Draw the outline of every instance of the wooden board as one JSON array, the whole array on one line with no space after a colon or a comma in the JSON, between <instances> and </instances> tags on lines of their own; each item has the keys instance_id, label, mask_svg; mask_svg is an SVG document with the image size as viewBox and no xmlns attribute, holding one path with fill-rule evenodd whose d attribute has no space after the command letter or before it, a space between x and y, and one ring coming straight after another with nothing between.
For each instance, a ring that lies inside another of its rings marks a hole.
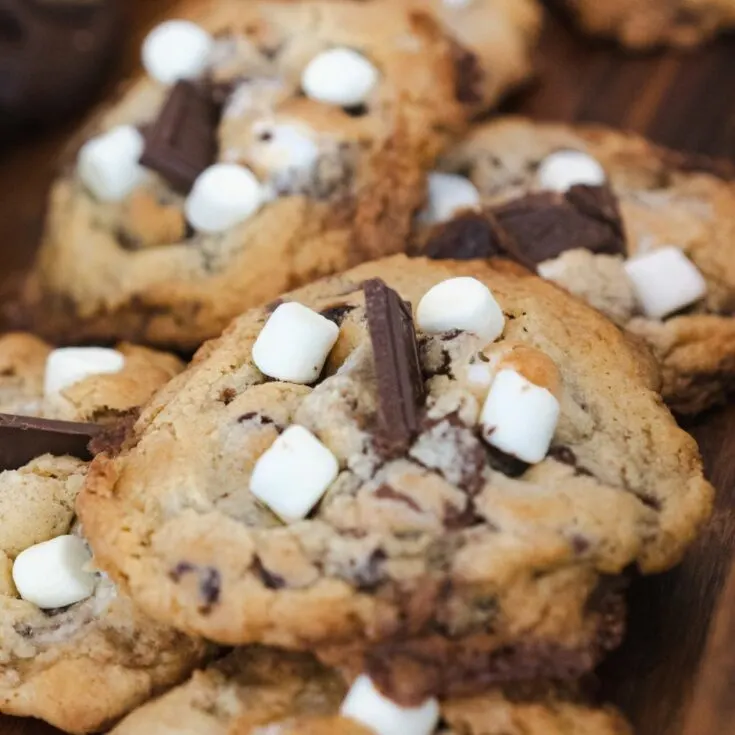
<instances>
[{"instance_id":1,"label":"wooden board","mask_svg":"<svg viewBox=\"0 0 735 735\"><path fill-rule=\"evenodd\" d=\"M735 159L735 39L723 40L692 54L663 53L636 57L627 56L611 44L587 42L554 19L549 23L538 56L539 80L507 105L506 111L528 114L542 119L596 121L632 128L672 147ZM688 426L701 445L708 473L718 490L716 511L704 534L678 569L657 578L635 581L631 595L630 631L625 645L600 671L603 692L625 709L642 735L680 735L712 613L735 548L735 406L702 417ZM0 150L0 299L8 293L31 258L40 231L45 195L53 173L55 157L74 128L73 121L52 135L28 137ZM130 36L127 53L117 72L120 78L136 66L140 39L145 31L175 0L129 0ZM56 731L34 722L0 718L0 735L51 735Z\"/></svg>"}]
</instances>

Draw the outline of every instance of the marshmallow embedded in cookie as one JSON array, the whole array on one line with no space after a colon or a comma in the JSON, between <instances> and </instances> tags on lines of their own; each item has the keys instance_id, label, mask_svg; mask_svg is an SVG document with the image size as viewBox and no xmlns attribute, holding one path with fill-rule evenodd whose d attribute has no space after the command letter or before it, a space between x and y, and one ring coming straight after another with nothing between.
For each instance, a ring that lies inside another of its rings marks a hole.
<instances>
[{"instance_id":1,"label":"marshmallow embedded in cookie","mask_svg":"<svg viewBox=\"0 0 735 735\"><path fill-rule=\"evenodd\" d=\"M356 679L342 704L340 712L343 717L359 722L378 735L432 735L439 721L440 711L438 702L431 698L418 707L402 707L384 696L377 690L368 676L362 675Z\"/></svg>"},{"instance_id":2,"label":"marshmallow embedded in cookie","mask_svg":"<svg viewBox=\"0 0 735 735\"><path fill-rule=\"evenodd\" d=\"M285 430L256 462L250 481L250 489L254 496L267 506L287 524L306 518L338 475L339 468L337 459L319 439L302 426L294 425Z\"/></svg>"},{"instance_id":3,"label":"marshmallow embedded in cookie","mask_svg":"<svg viewBox=\"0 0 735 735\"><path fill-rule=\"evenodd\" d=\"M204 29L192 22L183 20L169 20L155 27L147 36L142 46L142 63L148 75L162 84L171 85L178 81L197 78L205 71L209 63L215 44L214 40Z\"/></svg>"},{"instance_id":4,"label":"marshmallow embedded in cookie","mask_svg":"<svg viewBox=\"0 0 735 735\"><path fill-rule=\"evenodd\" d=\"M320 151L311 131L305 126L297 123L272 123L261 121L253 125L253 133L257 142L252 148L250 155L251 162L254 168L266 172L270 178L277 180L279 176L290 171L301 171L308 170L315 166L319 159Z\"/></svg>"},{"instance_id":5,"label":"marshmallow embedded in cookie","mask_svg":"<svg viewBox=\"0 0 735 735\"><path fill-rule=\"evenodd\" d=\"M125 364L125 358L121 353L113 349L96 347L70 347L55 349L49 354L46 363L44 382L44 395L49 396L58 394L68 387L93 375L117 373L121 371Z\"/></svg>"},{"instance_id":6,"label":"marshmallow embedded in cookie","mask_svg":"<svg viewBox=\"0 0 735 735\"><path fill-rule=\"evenodd\" d=\"M208 234L214 234L223 232L246 220L259 209L265 198L263 189L255 176L246 168L237 164L219 163L209 167L198 176L186 201L185 208L187 220L195 230Z\"/></svg>"},{"instance_id":7,"label":"marshmallow embedded in cookie","mask_svg":"<svg viewBox=\"0 0 735 735\"><path fill-rule=\"evenodd\" d=\"M296 302L288 302L277 307L264 326L253 346L252 353L253 361L260 371L269 377L288 382L306 384L314 382L320 375L328 356L339 336L339 328L331 321L320 314Z\"/></svg>"},{"instance_id":8,"label":"marshmallow embedded in cookie","mask_svg":"<svg viewBox=\"0 0 735 735\"><path fill-rule=\"evenodd\" d=\"M551 154L542 161L537 172L538 183L541 188L563 193L577 185L600 186L606 182L606 173L602 166L595 158L581 151L569 150L561 150Z\"/></svg>"},{"instance_id":9,"label":"marshmallow embedded in cookie","mask_svg":"<svg viewBox=\"0 0 735 735\"><path fill-rule=\"evenodd\" d=\"M13 566L13 580L21 597L43 609L51 609L64 607L86 599L92 595L96 581L95 573L89 571L91 556L86 544L81 538L71 535L64 535L32 546L19 554Z\"/></svg>"},{"instance_id":10,"label":"marshmallow embedded in cookie","mask_svg":"<svg viewBox=\"0 0 735 735\"><path fill-rule=\"evenodd\" d=\"M146 143L142 135L134 126L124 125L115 128L86 142L81 148L77 160L77 168L80 179L96 198L104 202L115 202L123 200L142 182L146 175L146 170L138 164Z\"/></svg>"},{"instance_id":11,"label":"marshmallow embedded in cookie","mask_svg":"<svg viewBox=\"0 0 735 735\"><path fill-rule=\"evenodd\" d=\"M495 376L482 409L481 418L483 437L487 443L505 453L533 465L543 460L548 452L560 416L560 403L548 388L538 385L515 369L503 368Z\"/></svg>"},{"instance_id":12,"label":"marshmallow embedded in cookie","mask_svg":"<svg viewBox=\"0 0 735 735\"><path fill-rule=\"evenodd\" d=\"M347 108L361 105L367 103L377 84L380 76L377 69L369 60L359 53L349 48L333 48L319 54L311 60L304 70L301 79L303 92L310 98L323 103Z\"/></svg>"},{"instance_id":13,"label":"marshmallow embedded in cookie","mask_svg":"<svg viewBox=\"0 0 735 735\"><path fill-rule=\"evenodd\" d=\"M460 175L437 172L431 172L428 177L428 198L426 208L418 215L420 223L430 225L448 221L460 210L477 208L481 202L479 191L470 180Z\"/></svg>"},{"instance_id":14,"label":"marshmallow embedded in cookie","mask_svg":"<svg viewBox=\"0 0 735 735\"><path fill-rule=\"evenodd\" d=\"M456 330L473 332L490 343L501 335L505 326L505 316L490 290L478 280L470 277L458 277L443 281L432 288L422 298L417 308L416 319L419 328L428 333L440 333Z\"/></svg>"},{"instance_id":15,"label":"marshmallow embedded in cookie","mask_svg":"<svg viewBox=\"0 0 735 735\"><path fill-rule=\"evenodd\" d=\"M707 284L701 273L680 249L672 246L667 246L633 258L625 262L625 270L633 286L637 300L646 316L655 319L659 319L690 305L705 297L707 290Z\"/></svg>"}]
</instances>

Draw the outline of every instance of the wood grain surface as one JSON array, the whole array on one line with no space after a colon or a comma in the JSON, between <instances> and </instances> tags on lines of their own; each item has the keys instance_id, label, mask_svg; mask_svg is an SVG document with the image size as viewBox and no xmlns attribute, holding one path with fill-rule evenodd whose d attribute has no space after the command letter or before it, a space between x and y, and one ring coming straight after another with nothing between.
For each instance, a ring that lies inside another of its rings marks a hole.
<instances>
[{"instance_id":1,"label":"wood grain surface","mask_svg":"<svg viewBox=\"0 0 735 735\"><path fill-rule=\"evenodd\" d=\"M555 18L550 20L538 53L538 79L505 106L506 111L525 113L541 119L601 122L635 129L670 147L735 159L735 39L723 39L699 51L683 55L670 52L628 57L613 45L584 40ZM601 691L625 710L641 735L682 735L715 604L728 574L735 545L735 406L711 412L686 426L700 442L709 477L718 489L715 513L706 530L680 567L657 578L636 580L632 586L629 632L625 645L600 670ZM10 143L0 141L0 299L8 297L31 258L42 224L45 195L55 168L55 159L78 122L71 121L51 133L27 135ZM127 50L117 69L118 80L136 68L140 41L145 32L176 0L128 0L129 20ZM0 735L51 735L56 731L36 722L0 718ZM709 648L722 651L719 643L735 623L734 616L719 615L718 631ZM698 708L693 706L686 735L700 734ZM723 683L706 672L702 687L708 692ZM730 730L712 729L708 735L723 735Z\"/></svg>"}]
</instances>

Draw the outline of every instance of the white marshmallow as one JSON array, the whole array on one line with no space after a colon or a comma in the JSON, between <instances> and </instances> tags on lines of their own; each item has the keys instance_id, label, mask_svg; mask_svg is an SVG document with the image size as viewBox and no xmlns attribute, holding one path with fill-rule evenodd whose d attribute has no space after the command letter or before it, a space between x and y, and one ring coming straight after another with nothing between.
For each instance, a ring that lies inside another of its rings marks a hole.
<instances>
[{"instance_id":1,"label":"white marshmallow","mask_svg":"<svg viewBox=\"0 0 735 735\"><path fill-rule=\"evenodd\" d=\"M538 171L538 181L541 188L564 193L576 185L584 185L599 186L606 182L606 173L598 161L589 155L580 151L570 150L561 150L549 155L541 164Z\"/></svg>"},{"instance_id":2,"label":"white marshmallow","mask_svg":"<svg viewBox=\"0 0 735 735\"><path fill-rule=\"evenodd\" d=\"M97 199L106 202L122 201L146 177L146 170L138 164L146 143L142 135L134 126L124 125L115 128L86 142L80 149L77 162L77 169L81 180Z\"/></svg>"},{"instance_id":3,"label":"white marshmallow","mask_svg":"<svg viewBox=\"0 0 735 735\"><path fill-rule=\"evenodd\" d=\"M71 535L65 535L32 546L20 553L14 563L12 573L15 585L21 597L43 609L53 609L67 606L90 597L94 590L96 579L94 572L87 571L92 557L82 538Z\"/></svg>"},{"instance_id":4,"label":"white marshmallow","mask_svg":"<svg viewBox=\"0 0 735 735\"><path fill-rule=\"evenodd\" d=\"M548 452L560 416L560 403L550 391L533 383L513 369L501 369L492 384L481 413L483 436L486 442L507 454L531 464L541 462Z\"/></svg>"},{"instance_id":5,"label":"white marshmallow","mask_svg":"<svg viewBox=\"0 0 735 735\"><path fill-rule=\"evenodd\" d=\"M294 124L279 124L257 123L254 127L255 136L262 138L252 151L252 163L257 167L261 167L273 175L283 172L309 170L316 164L319 158L319 149L316 143L309 134L308 128Z\"/></svg>"},{"instance_id":6,"label":"white marshmallow","mask_svg":"<svg viewBox=\"0 0 735 735\"><path fill-rule=\"evenodd\" d=\"M680 249L672 246L667 246L636 257L625 262L625 270L631 282L638 301L647 317L660 319L703 298L707 292L707 284L701 273Z\"/></svg>"},{"instance_id":7,"label":"white marshmallow","mask_svg":"<svg viewBox=\"0 0 735 735\"><path fill-rule=\"evenodd\" d=\"M218 163L209 167L198 176L186 201L185 208L187 219L194 229L202 233L213 234L223 232L246 220L259 209L264 200L263 189L254 174L246 168L236 164L226 163Z\"/></svg>"},{"instance_id":8,"label":"white marshmallow","mask_svg":"<svg viewBox=\"0 0 735 735\"><path fill-rule=\"evenodd\" d=\"M323 103L343 107L354 107L367 102L379 80L379 73L376 67L360 53L348 48L333 48L319 54L310 61L303 71L301 82L304 93L309 97Z\"/></svg>"},{"instance_id":9,"label":"white marshmallow","mask_svg":"<svg viewBox=\"0 0 735 735\"><path fill-rule=\"evenodd\" d=\"M256 462L250 481L250 489L254 496L267 506L287 524L306 518L338 475L339 468L337 459L319 439L302 426L294 425L285 430Z\"/></svg>"},{"instance_id":10,"label":"white marshmallow","mask_svg":"<svg viewBox=\"0 0 735 735\"><path fill-rule=\"evenodd\" d=\"M400 706L384 696L377 690L368 676L362 674L354 682L341 706L340 712L343 717L349 718L364 725L378 735L431 735L438 725L440 714L439 703L434 699L430 699L420 706L411 708Z\"/></svg>"},{"instance_id":11,"label":"white marshmallow","mask_svg":"<svg viewBox=\"0 0 735 735\"><path fill-rule=\"evenodd\" d=\"M457 329L474 333L488 342L492 342L502 334L505 324L505 318L502 310L488 288L478 280L470 277L458 277L443 281L430 289L421 300L417 309L416 317L419 328L428 333L441 333Z\"/></svg>"},{"instance_id":12,"label":"white marshmallow","mask_svg":"<svg viewBox=\"0 0 735 735\"><path fill-rule=\"evenodd\" d=\"M481 204L481 198L479 192L469 179L459 175L436 172L431 172L428 177L428 199L426 207L418 216L421 223L428 225L449 221L459 210L476 208Z\"/></svg>"},{"instance_id":13,"label":"white marshmallow","mask_svg":"<svg viewBox=\"0 0 735 735\"><path fill-rule=\"evenodd\" d=\"M444 5L448 6L451 8L460 8L469 6L474 0L443 0Z\"/></svg>"},{"instance_id":14,"label":"white marshmallow","mask_svg":"<svg viewBox=\"0 0 735 735\"><path fill-rule=\"evenodd\" d=\"M46 396L58 394L66 388L87 378L94 375L116 373L121 371L125 364L125 357L119 352L113 349L94 347L70 347L53 350L47 357L44 380L44 392Z\"/></svg>"},{"instance_id":15,"label":"white marshmallow","mask_svg":"<svg viewBox=\"0 0 735 735\"><path fill-rule=\"evenodd\" d=\"M328 356L339 336L339 329L336 324L310 309L296 302L288 302L277 307L261 331L252 349L253 360L260 371L269 377L288 382L306 384L312 383L319 377Z\"/></svg>"},{"instance_id":16,"label":"white marshmallow","mask_svg":"<svg viewBox=\"0 0 735 735\"><path fill-rule=\"evenodd\" d=\"M150 77L165 85L171 85L181 80L195 79L203 73L209 64L215 45L214 39L201 27L189 21L181 20L169 20L155 27L147 36L142 47L142 63Z\"/></svg>"}]
</instances>

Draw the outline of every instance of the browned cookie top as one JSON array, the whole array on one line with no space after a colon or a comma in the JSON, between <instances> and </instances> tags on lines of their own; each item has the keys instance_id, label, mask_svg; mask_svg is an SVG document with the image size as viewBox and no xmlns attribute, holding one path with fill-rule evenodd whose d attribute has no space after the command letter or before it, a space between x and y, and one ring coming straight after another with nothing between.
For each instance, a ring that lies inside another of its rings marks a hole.
<instances>
[{"instance_id":1,"label":"browned cookie top","mask_svg":"<svg viewBox=\"0 0 735 735\"><path fill-rule=\"evenodd\" d=\"M694 414L723 399L735 383L735 258L733 252L735 197L732 166L700 157L666 151L637 136L599 127L575 127L536 123L518 118L508 118L478 127L440 162L441 171L460 176L457 180L470 188L471 200L463 189L467 209L422 235L422 243L431 257L511 257L580 296L651 346L662 370L664 398L677 411Z\"/></svg>"},{"instance_id":2,"label":"browned cookie top","mask_svg":"<svg viewBox=\"0 0 735 735\"><path fill-rule=\"evenodd\" d=\"M317 283L237 319L220 339L204 345L191 367L158 396L141 417L122 455L96 458L80 502L81 517L101 563L149 614L189 631L234 644L256 642L311 649L342 666L367 669L399 700L412 701L425 694L467 692L507 678L576 677L620 638L619 588L611 580L633 564L647 572L665 569L678 560L709 511L712 489L704 479L694 441L678 428L656 393L650 367L610 322L559 289L507 263L410 260L398 255ZM465 294L484 295L503 331L489 334L482 320L470 328L429 327L436 315L422 298L436 285L465 276L449 307L463 308ZM492 394L511 395L519 411L527 392L536 407L520 436L552 429L540 454L503 442L503 418L489 419ZM326 349L330 356L323 370L314 352ZM561 410L555 427L547 421L555 405ZM424 381L416 386L416 361Z\"/></svg>"},{"instance_id":3,"label":"browned cookie top","mask_svg":"<svg viewBox=\"0 0 735 735\"><path fill-rule=\"evenodd\" d=\"M40 310L36 328L67 340L124 338L194 349L245 308L265 302L288 289L362 261L402 250L424 193L423 171L480 107L527 73L527 52L536 37L538 9L524 2L521 14L502 0L484 2L509 30L515 51L488 46L493 62L480 57L425 4L387 0L310 0L306 2L224 0L210 3L192 2L181 10L197 22L172 19L153 30L142 48L146 72L97 123L94 136L83 145L75 165L53 188L46 238L26 297ZM490 76L492 92L465 90L469 64L481 82Z\"/></svg>"}]
</instances>

